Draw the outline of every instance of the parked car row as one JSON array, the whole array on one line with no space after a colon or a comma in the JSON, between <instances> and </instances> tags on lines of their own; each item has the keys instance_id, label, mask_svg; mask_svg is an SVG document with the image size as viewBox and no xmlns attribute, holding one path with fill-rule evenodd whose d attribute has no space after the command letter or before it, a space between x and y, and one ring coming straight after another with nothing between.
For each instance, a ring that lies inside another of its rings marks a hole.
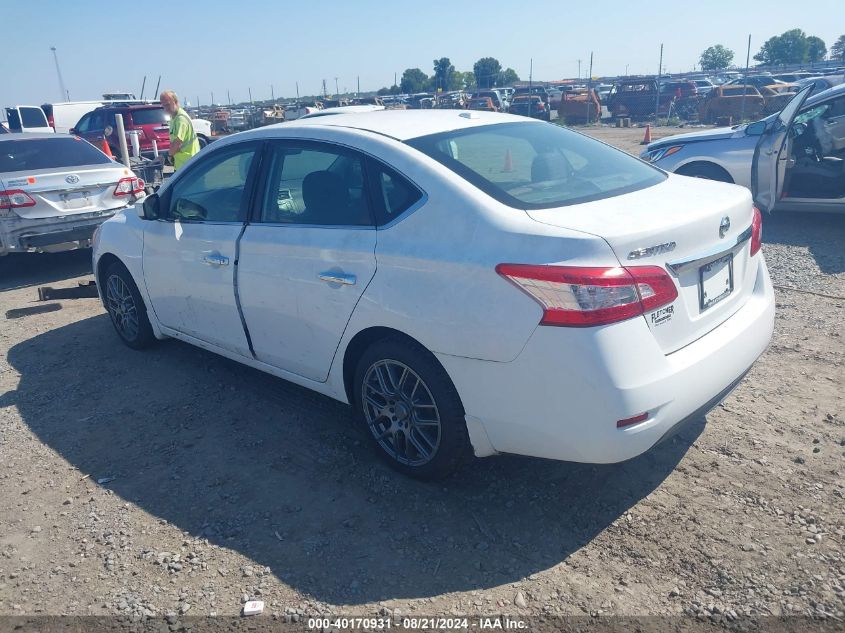
<instances>
[{"instance_id":1,"label":"parked car row","mask_svg":"<svg viewBox=\"0 0 845 633\"><path fill-rule=\"evenodd\" d=\"M123 101L92 101L45 104L39 107L23 105L5 108L10 132L27 133L69 133L79 135L98 147L107 142L113 155L118 155L120 145L116 130L115 115L120 113L123 117L126 133L135 130L139 131L142 154L149 156L152 152L152 140L156 140L158 148L163 151L169 148L168 124L169 118L160 104L135 100ZM201 147L210 142L212 135L210 122L200 119L191 119Z\"/></svg>"}]
</instances>

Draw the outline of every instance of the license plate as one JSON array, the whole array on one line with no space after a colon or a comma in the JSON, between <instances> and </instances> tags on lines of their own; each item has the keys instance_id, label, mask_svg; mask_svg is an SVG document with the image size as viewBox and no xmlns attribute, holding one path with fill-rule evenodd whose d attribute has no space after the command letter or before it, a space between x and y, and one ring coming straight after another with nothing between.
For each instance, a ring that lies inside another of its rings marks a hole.
<instances>
[{"instance_id":1,"label":"license plate","mask_svg":"<svg viewBox=\"0 0 845 633\"><path fill-rule=\"evenodd\" d=\"M733 277L733 255L729 254L719 259L709 263L699 268L699 294L701 311L708 309L728 296L732 291L734 286Z\"/></svg>"},{"instance_id":2,"label":"license plate","mask_svg":"<svg viewBox=\"0 0 845 633\"><path fill-rule=\"evenodd\" d=\"M64 205L64 208L69 210L83 208L90 206L89 191L72 193L62 195L62 201Z\"/></svg>"}]
</instances>

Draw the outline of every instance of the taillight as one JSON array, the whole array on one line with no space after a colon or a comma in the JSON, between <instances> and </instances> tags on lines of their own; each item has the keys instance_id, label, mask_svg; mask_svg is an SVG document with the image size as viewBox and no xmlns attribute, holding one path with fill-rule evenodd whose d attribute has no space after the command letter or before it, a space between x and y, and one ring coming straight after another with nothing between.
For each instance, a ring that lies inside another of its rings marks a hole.
<instances>
[{"instance_id":1,"label":"taillight","mask_svg":"<svg viewBox=\"0 0 845 633\"><path fill-rule=\"evenodd\" d=\"M145 184L143 180L132 177L127 177L119 180L115 189L113 195L118 197L136 194L143 192Z\"/></svg>"},{"instance_id":2,"label":"taillight","mask_svg":"<svg viewBox=\"0 0 845 633\"><path fill-rule=\"evenodd\" d=\"M544 311L540 325L579 327L587 327L607 324L632 318L672 302L679 296L674 282L665 270L656 266L626 267L573 267L540 265L500 264L495 268L498 273L513 283L540 304Z\"/></svg>"},{"instance_id":3,"label":"taillight","mask_svg":"<svg viewBox=\"0 0 845 633\"><path fill-rule=\"evenodd\" d=\"M49 126L55 130L55 127L54 118L52 114L51 115L47 117L48 123Z\"/></svg>"},{"instance_id":4,"label":"taillight","mask_svg":"<svg viewBox=\"0 0 845 633\"><path fill-rule=\"evenodd\" d=\"M20 190L0 190L0 210L5 210L19 208L31 207L36 205L36 201L24 191Z\"/></svg>"},{"instance_id":5,"label":"taillight","mask_svg":"<svg viewBox=\"0 0 845 633\"><path fill-rule=\"evenodd\" d=\"M758 208L753 206L752 231L750 249L750 255L753 256L760 250L762 242L762 215Z\"/></svg>"}]
</instances>

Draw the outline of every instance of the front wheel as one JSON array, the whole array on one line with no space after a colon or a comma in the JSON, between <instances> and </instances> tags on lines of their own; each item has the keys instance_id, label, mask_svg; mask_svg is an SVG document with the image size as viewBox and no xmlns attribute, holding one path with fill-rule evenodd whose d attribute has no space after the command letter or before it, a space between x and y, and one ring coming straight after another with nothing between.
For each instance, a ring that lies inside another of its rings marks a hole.
<instances>
[{"instance_id":1,"label":"front wheel","mask_svg":"<svg viewBox=\"0 0 845 633\"><path fill-rule=\"evenodd\" d=\"M105 287L102 293L105 305L117 334L128 347L135 349L142 349L150 346L156 341L147 314L145 306L137 287L128 271L122 263L114 262L107 270L104 278L105 282Z\"/></svg>"},{"instance_id":2,"label":"front wheel","mask_svg":"<svg viewBox=\"0 0 845 633\"><path fill-rule=\"evenodd\" d=\"M464 418L464 410L457 392L446 372L431 353L418 345L400 338L392 338L377 342L366 351L358 363L354 379L354 405L379 455L397 470L409 476L424 480L433 480L445 477L457 470L468 454L470 445Z\"/></svg>"}]
</instances>

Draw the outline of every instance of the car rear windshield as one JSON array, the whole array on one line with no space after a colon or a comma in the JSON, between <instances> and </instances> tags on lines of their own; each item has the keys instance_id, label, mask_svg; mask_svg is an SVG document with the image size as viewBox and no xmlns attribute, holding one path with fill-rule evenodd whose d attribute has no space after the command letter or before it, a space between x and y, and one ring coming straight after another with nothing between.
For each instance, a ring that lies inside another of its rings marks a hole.
<instances>
[{"instance_id":1,"label":"car rear windshield","mask_svg":"<svg viewBox=\"0 0 845 633\"><path fill-rule=\"evenodd\" d=\"M509 206L521 209L538 209L558 207L607 198L646 188L662 182L666 177L662 172L631 156L580 134L554 124L525 122L497 124L459 130L411 139L408 144L438 161L495 199Z\"/></svg>"},{"instance_id":2,"label":"car rear windshield","mask_svg":"<svg viewBox=\"0 0 845 633\"><path fill-rule=\"evenodd\" d=\"M112 162L107 156L86 141L73 137L58 136L54 138L21 140L4 138L0 143L0 174L4 173L105 164Z\"/></svg>"},{"instance_id":3,"label":"car rear windshield","mask_svg":"<svg viewBox=\"0 0 845 633\"><path fill-rule=\"evenodd\" d=\"M145 125L154 124L163 126L168 124L169 119L163 108L151 108L147 109L140 109L132 110L131 113L132 120L135 125Z\"/></svg>"}]
</instances>

